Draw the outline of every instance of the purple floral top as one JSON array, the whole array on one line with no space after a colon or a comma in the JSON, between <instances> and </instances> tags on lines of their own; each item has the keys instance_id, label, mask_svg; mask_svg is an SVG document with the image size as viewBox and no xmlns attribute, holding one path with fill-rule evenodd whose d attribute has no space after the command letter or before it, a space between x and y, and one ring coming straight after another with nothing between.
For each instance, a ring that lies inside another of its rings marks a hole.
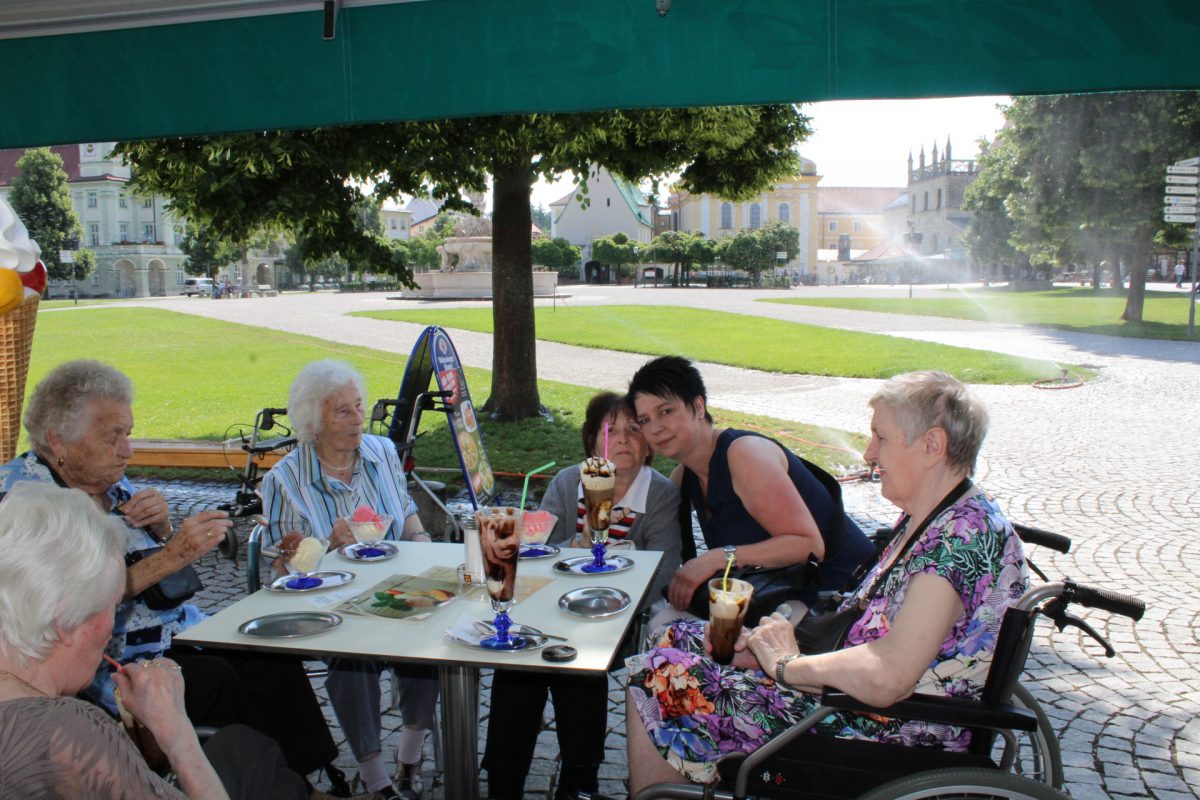
<instances>
[{"instance_id":1,"label":"purple floral top","mask_svg":"<svg viewBox=\"0 0 1200 800\"><path fill-rule=\"evenodd\" d=\"M954 587L964 608L929 668L916 687L917 692L955 696L978 695L986 678L1004 611L1022 595L1028 584L1028 572L1020 541L995 503L978 489L945 510L929 524L898 566L892 570L860 619L850 628L844 647L868 643L886 635L905 598L913 576L926 573L942 576ZM874 583L876 574L889 560L898 542L892 543L858 590L864 595ZM858 602L858 593L844 601L843 608Z\"/></svg>"}]
</instances>

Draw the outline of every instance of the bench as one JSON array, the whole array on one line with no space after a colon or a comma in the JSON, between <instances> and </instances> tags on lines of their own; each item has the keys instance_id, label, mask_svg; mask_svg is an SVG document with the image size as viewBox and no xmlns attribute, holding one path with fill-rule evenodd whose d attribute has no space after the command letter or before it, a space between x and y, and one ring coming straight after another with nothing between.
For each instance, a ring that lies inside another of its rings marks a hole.
<instances>
[{"instance_id":1,"label":"bench","mask_svg":"<svg viewBox=\"0 0 1200 800\"><path fill-rule=\"evenodd\" d=\"M261 284L257 286L256 293L261 297L273 297L278 295L278 291L268 284Z\"/></svg>"},{"instance_id":2,"label":"bench","mask_svg":"<svg viewBox=\"0 0 1200 800\"><path fill-rule=\"evenodd\" d=\"M146 467L200 468L219 468L233 467L240 472L245 464L246 453L237 445L226 445L221 442L172 439L130 439L134 453L129 466ZM274 466L286 453L282 452L272 452L258 456L260 465L264 469Z\"/></svg>"}]
</instances>

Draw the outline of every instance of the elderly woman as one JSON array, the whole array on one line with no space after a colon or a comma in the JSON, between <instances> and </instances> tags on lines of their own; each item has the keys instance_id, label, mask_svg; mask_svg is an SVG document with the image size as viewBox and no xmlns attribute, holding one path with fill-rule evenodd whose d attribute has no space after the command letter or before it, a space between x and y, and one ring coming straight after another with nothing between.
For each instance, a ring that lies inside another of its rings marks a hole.
<instances>
[{"instance_id":1,"label":"elderly woman","mask_svg":"<svg viewBox=\"0 0 1200 800\"><path fill-rule=\"evenodd\" d=\"M386 438L363 434L365 386L362 376L345 363L328 360L310 363L299 372L289 391L288 412L300 444L266 474L262 487L264 515L273 534L294 531L329 540L334 548L354 541L345 518L364 505L394 518L385 538L421 541L431 541L418 518L416 505L407 492L405 475L393 443ZM357 762L366 788L380 798L421 794L421 757L424 734L432 725L438 685L428 670L404 667L401 682L403 726L396 752L397 788L388 775L381 751L380 673L383 663L357 659L333 659L325 682L331 703Z\"/></svg>"},{"instance_id":2,"label":"elderly woman","mask_svg":"<svg viewBox=\"0 0 1200 800\"><path fill-rule=\"evenodd\" d=\"M812 606L820 590L840 591L859 567L874 557L874 546L842 511L840 496L834 496L810 466L774 440L748 431L715 429L707 407L707 395L702 377L691 361L674 355L650 360L635 373L628 390L643 435L657 453L680 462L671 478L694 508L708 548L706 552L686 562L671 580L667 599L676 610L687 609L697 589L732 561L737 565L776 567L819 561L814 580L797 589L796 599Z\"/></svg>"},{"instance_id":3,"label":"elderly woman","mask_svg":"<svg viewBox=\"0 0 1200 800\"><path fill-rule=\"evenodd\" d=\"M575 675L496 670L492 683L491 719L503 721L503 729L489 730L483 763L488 772L488 796L494 800L520 800L529 770L548 692L552 695L556 716L556 728L562 765L555 796L559 800L572 800L580 793L596 794L607 726L607 675ZM638 549L663 551L663 556L647 598L659 597L680 563L679 493L666 477L649 467L651 452L624 398L606 391L591 398L582 428L582 446L587 457L605 454L617 466L614 510L609 543L628 542ZM581 538L587 523L578 464L560 471L550 483L540 507L558 516L548 542L586 547Z\"/></svg>"},{"instance_id":4,"label":"elderly woman","mask_svg":"<svg viewBox=\"0 0 1200 800\"><path fill-rule=\"evenodd\" d=\"M731 667L721 667L704 657L705 633L696 622L677 622L658 638L660 647L630 659L628 725L632 794L652 783L688 778L699 783L716 781L715 761L725 752L751 752L817 707L822 687L832 687L872 706L887 706L918 691L951 696L978 696L986 678L1004 611L1027 587L1027 572L1019 540L997 506L969 480L988 425L986 411L959 381L942 372L918 372L891 379L872 397L872 438L864 458L880 467L882 495L902 510L894 538L858 590L844 601L840 609L862 608L850 626L841 648L825 654L801 654L791 624L773 614L752 631L742 631ZM916 722L845 713L827 718L817 726L818 734L965 750L970 733L952 726L928 727Z\"/></svg>"},{"instance_id":5,"label":"elderly woman","mask_svg":"<svg viewBox=\"0 0 1200 800\"><path fill-rule=\"evenodd\" d=\"M185 520L176 532L171 524L166 500L156 489L135 490L124 474L132 454L129 438L133 426L132 387L127 376L101 362L83 360L64 363L50 372L34 389L23 420L33 449L0 467L0 497L20 483L33 481L83 490L100 510L123 524L119 543L126 559L125 590L117 608L108 654L122 663L168 655L182 666L187 687L186 709L194 725L220 726L243 722L277 740L294 770L304 775L323 767L330 768L338 752L300 662L294 658L245 653L218 654L172 644L173 636L199 623L205 616L196 606L154 592L155 585L218 545L231 524L224 511L204 511ZM83 695L116 714L112 673L101 667Z\"/></svg>"},{"instance_id":6,"label":"elderly woman","mask_svg":"<svg viewBox=\"0 0 1200 800\"><path fill-rule=\"evenodd\" d=\"M91 681L114 626L114 610L125 594L124 525L99 511L84 492L27 482L16 487L0 505L0 650L0 779L5 797L170 798L303 798L306 790L300 777L286 768L275 743L243 725L223 729L202 748L183 708L184 682L178 665L167 659L143 661L114 675L126 710L153 736L178 777L178 790L151 771L129 737L101 709L71 696Z\"/></svg>"}]
</instances>

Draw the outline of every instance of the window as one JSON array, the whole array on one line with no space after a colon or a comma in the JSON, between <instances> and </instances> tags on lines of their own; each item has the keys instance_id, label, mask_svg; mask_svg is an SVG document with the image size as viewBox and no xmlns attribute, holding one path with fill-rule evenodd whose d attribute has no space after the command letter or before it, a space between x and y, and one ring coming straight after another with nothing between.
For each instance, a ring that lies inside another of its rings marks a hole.
<instances>
[{"instance_id":1,"label":"window","mask_svg":"<svg viewBox=\"0 0 1200 800\"><path fill-rule=\"evenodd\" d=\"M916 211L916 195L914 194L911 198L911 210L914 214Z\"/></svg>"},{"instance_id":2,"label":"window","mask_svg":"<svg viewBox=\"0 0 1200 800\"><path fill-rule=\"evenodd\" d=\"M727 202L721 205L720 216L721 214L720 227L723 229L732 229L732 204Z\"/></svg>"},{"instance_id":3,"label":"window","mask_svg":"<svg viewBox=\"0 0 1200 800\"><path fill-rule=\"evenodd\" d=\"M153 242L157 241L155 233L155 226L152 222L147 224L143 224L142 229L142 242Z\"/></svg>"},{"instance_id":4,"label":"window","mask_svg":"<svg viewBox=\"0 0 1200 800\"><path fill-rule=\"evenodd\" d=\"M100 245L100 231L98 223L89 223L88 228L88 234L89 246L95 247Z\"/></svg>"},{"instance_id":5,"label":"window","mask_svg":"<svg viewBox=\"0 0 1200 800\"><path fill-rule=\"evenodd\" d=\"M837 232L837 222L832 220L829 224L829 232Z\"/></svg>"},{"instance_id":6,"label":"window","mask_svg":"<svg viewBox=\"0 0 1200 800\"><path fill-rule=\"evenodd\" d=\"M790 207L788 203L781 203L778 208L778 220L785 223L790 223Z\"/></svg>"},{"instance_id":7,"label":"window","mask_svg":"<svg viewBox=\"0 0 1200 800\"><path fill-rule=\"evenodd\" d=\"M128 242L128 222L120 222L119 225L119 241L124 242Z\"/></svg>"},{"instance_id":8,"label":"window","mask_svg":"<svg viewBox=\"0 0 1200 800\"><path fill-rule=\"evenodd\" d=\"M120 208L128 208L128 200L126 196L122 194L118 199L118 204Z\"/></svg>"},{"instance_id":9,"label":"window","mask_svg":"<svg viewBox=\"0 0 1200 800\"><path fill-rule=\"evenodd\" d=\"M397 228L397 220L393 218L389 220L389 226L392 230L396 230Z\"/></svg>"},{"instance_id":10,"label":"window","mask_svg":"<svg viewBox=\"0 0 1200 800\"><path fill-rule=\"evenodd\" d=\"M606 198L606 207L611 207L611 198Z\"/></svg>"},{"instance_id":11,"label":"window","mask_svg":"<svg viewBox=\"0 0 1200 800\"><path fill-rule=\"evenodd\" d=\"M940 187L936 192L937 203L936 207L939 209L942 208L943 202L943 191Z\"/></svg>"},{"instance_id":12,"label":"window","mask_svg":"<svg viewBox=\"0 0 1200 800\"><path fill-rule=\"evenodd\" d=\"M853 223L853 230L856 234L862 232L862 223L857 221Z\"/></svg>"},{"instance_id":13,"label":"window","mask_svg":"<svg viewBox=\"0 0 1200 800\"><path fill-rule=\"evenodd\" d=\"M153 198L145 198L142 203L142 207L148 209L153 207Z\"/></svg>"},{"instance_id":14,"label":"window","mask_svg":"<svg viewBox=\"0 0 1200 800\"><path fill-rule=\"evenodd\" d=\"M749 210L749 227L752 229L756 229L762 227L762 216L760 203L753 203Z\"/></svg>"},{"instance_id":15,"label":"window","mask_svg":"<svg viewBox=\"0 0 1200 800\"><path fill-rule=\"evenodd\" d=\"M87 207L92 208L96 208L98 204L97 192L87 192Z\"/></svg>"},{"instance_id":16,"label":"window","mask_svg":"<svg viewBox=\"0 0 1200 800\"><path fill-rule=\"evenodd\" d=\"M929 210L929 193L925 191L923 199L923 210Z\"/></svg>"},{"instance_id":17,"label":"window","mask_svg":"<svg viewBox=\"0 0 1200 800\"><path fill-rule=\"evenodd\" d=\"M184 226L178 224L174 226L174 242L177 246L181 246L186 236L186 231Z\"/></svg>"}]
</instances>

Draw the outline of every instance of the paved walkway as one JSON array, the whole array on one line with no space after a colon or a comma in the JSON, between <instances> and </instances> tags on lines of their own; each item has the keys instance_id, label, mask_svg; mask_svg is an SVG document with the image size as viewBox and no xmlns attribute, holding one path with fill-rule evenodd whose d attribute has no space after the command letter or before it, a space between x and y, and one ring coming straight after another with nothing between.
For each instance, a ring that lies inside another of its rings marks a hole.
<instances>
[{"instance_id":1,"label":"paved walkway","mask_svg":"<svg viewBox=\"0 0 1200 800\"><path fill-rule=\"evenodd\" d=\"M1091 612L1087 617L1119 650L1109 661L1077 632L1039 633L1031 659L1030 684L1060 733L1069 789L1076 798L1154 797L1169 800L1200 797L1200 587L1192 569L1200 562L1200 500L1194 468L1200 439L1195 412L1200 376L1200 344L1132 340L983 323L754 302L763 296L829 296L836 293L890 297L902 305L909 288L798 289L791 291L691 290L573 287L571 297L554 303L558 314L590 304L669 304L702 307L920 339L1097 367L1101 378L1075 390L1044 391L1025 386L977 388L992 413L991 432L982 453L978 480L996 495L1014 519L1072 535L1076 548L1067 556L1036 558L1046 571L1143 597L1150 607L1139 624ZM137 303L407 354L421 327L345 316L350 310L444 307L430 302L387 300L381 296L317 294L220 302L177 298ZM713 405L864 432L868 423L867 401L878 381L781 375L703 364ZM541 378L619 389L645 357L542 343L537 347ZM892 512L872 486L850 488L847 507L863 517L888 522ZM603 792L620 795L625 766L616 704ZM465 364L487 368L491 363L491 339L484 334L452 333ZM542 737L529 795L543 798L552 785L554 737Z\"/></svg>"}]
</instances>

